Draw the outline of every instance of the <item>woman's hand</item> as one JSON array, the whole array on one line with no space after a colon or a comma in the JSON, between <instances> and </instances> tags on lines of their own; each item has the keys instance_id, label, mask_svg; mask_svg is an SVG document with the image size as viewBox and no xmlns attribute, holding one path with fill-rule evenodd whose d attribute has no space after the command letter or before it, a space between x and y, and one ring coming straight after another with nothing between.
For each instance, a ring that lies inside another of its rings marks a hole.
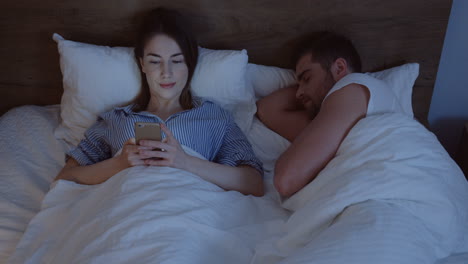
<instances>
[{"instance_id":1,"label":"woman's hand","mask_svg":"<svg viewBox=\"0 0 468 264\"><path fill-rule=\"evenodd\" d=\"M238 167L234 167L227 165L220 164L191 156L186 154L179 142L175 138L169 129L165 125L161 124L161 128L166 135L166 137L162 142L149 140L140 140L140 157L149 159L144 161L146 165L157 166L166 166L181 169L197 175L203 179L216 185L226 190L235 190L247 195L252 194L258 196L262 196L264 192L262 178L259 172L250 166L242 165ZM148 150L148 148L153 149L158 148L163 151L153 150Z\"/></svg>"},{"instance_id":2,"label":"woman's hand","mask_svg":"<svg viewBox=\"0 0 468 264\"><path fill-rule=\"evenodd\" d=\"M141 151L140 146L136 145L135 139L131 138L123 145L121 154L94 164L80 166L78 162L72 158L68 160L64 167L57 176L55 180L61 179L66 180L73 181L80 184L93 185L103 183L121 171L130 167L140 165L145 165L145 162L139 153Z\"/></svg>"},{"instance_id":3,"label":"woman's hand","mask_svg":"<svg viewBox=\"0 0 468 264\"><path fill-rule=\"evenodd\" d=\"M170 130L163 124L161 124L162 131L166 134L166 138L161 141L141 140L139 150L140 156L144 159L144 164L148 165L157 166L164 166L182 169L185 169L186 162L189 156L185 152L179 142L175 138ZM162 150L153 150L157 148Z\"/></svg>"},{"instance_id":4,"label":"woman's hand","mask_svg":"<svg viewBox=\"0 0 468 264\"><path fill-rule=\"evenodd\" d=\"M124 145L121 153L118 157L122 163L120 164L126 164L124 165L128 168L129 167L141 165L145 165L144 156L143 158L141 154L140 156L141 149L153 149L151 148L143 147L136 145L136 143L135 138L130 138Z\"/></svg>"}]
</instances>

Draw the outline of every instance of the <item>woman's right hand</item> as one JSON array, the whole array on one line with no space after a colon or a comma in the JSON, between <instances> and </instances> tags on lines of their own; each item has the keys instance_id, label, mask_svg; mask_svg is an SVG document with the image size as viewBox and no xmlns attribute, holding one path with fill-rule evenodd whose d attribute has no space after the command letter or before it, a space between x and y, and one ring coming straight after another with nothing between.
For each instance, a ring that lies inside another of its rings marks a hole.
<instances>
[{"instance_id":1,"label":"woman's right hand","mask_svg":"<svg viewBox=\"0 0 468 264\"><path fill-rule=\"evenodd\" d=\"M123 146L120 154L108 159L89 165L80 165L77 161L72 158L68 160L66 165L60 172L55 179L56 180L62 179L65 180L73 181L80 184L92 185L99 184L104 182L121 171L130 167L140 165L145 165L143 158L145 157L140 154L141 146L137 145L134 138L130 138Z\"/></svg>"},{"instance_id":2,"label":"woman's right hand","mask_svg":"<svg viewBox=\"0 0 468 264\"><path fill-rule=\"evenodd\" d=\"M134 166L142 165L146 165L145 164L144 160L140 154L140 151L142 147L136 144L135 138L129 138L131 139L127 140L122 148L122 151L118 158L125 166L127 168Z\"/></svg>"}]
</instances>

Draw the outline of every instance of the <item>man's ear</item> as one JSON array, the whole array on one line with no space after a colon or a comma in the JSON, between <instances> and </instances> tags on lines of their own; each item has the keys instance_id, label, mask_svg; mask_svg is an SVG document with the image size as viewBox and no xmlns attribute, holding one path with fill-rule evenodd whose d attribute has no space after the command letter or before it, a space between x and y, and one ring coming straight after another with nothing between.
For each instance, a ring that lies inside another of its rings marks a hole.
<instances>
[{"instance_id":1,"label":"man's ear","mask_svg":"<svg viewBox=\"0 0 468 264\"><path fill-rule=\"evenodd\" d=\"M349 70L348 68L347 61L343 58L339 58L335 60L331 67L331 71L334 81L336 82L351 72Z\"/></svg>"},{"instance_id":2,"label":"man's ear","mask_svg":"<svg viewBox=\"0 0 468 264\"><path fill-rule=\"evenodd\" d=\"M140 56L139 61L141 68L142 72L146 74L144 65L143 60Z\"/></svg>"}]
</instances>

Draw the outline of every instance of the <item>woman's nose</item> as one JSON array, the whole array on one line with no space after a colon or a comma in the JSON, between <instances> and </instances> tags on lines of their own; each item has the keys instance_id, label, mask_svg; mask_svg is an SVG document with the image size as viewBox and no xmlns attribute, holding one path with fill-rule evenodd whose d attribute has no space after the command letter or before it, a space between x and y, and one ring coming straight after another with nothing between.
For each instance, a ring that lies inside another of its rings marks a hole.
<instances>
[{"instance_id":1,"label":"woman's nose","mask_svg":"<svg viewBox=\"0 0 468 264\"><path fill-rule=\"evenodd\" d=\"M172 75L172 69L169 63L165 63L163 66L161 74L163 78L171 77Z\"/></svg>"}]
</instances>

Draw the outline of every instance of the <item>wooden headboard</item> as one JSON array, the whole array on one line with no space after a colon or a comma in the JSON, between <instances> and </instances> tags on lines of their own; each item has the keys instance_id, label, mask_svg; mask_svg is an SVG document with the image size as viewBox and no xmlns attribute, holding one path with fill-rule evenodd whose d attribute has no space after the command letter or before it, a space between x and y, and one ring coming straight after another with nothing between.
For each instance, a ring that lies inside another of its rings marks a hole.
<instances>
[{"instance_id":1,"label":"wooden headboard","mask_svg":"<svg viewBox=\"0 0 468 264\"><path fill-rule=\"evenodd\" d=\"M416 117L425 124L428 112L452 1L442 0L394 0L390 1L368 0L258 0L254 1L246 0L163 0L159 1L139 0L132 1L124 0L105 1L101 0L51 0L33 1L19 0L0 2L0 30L2 37L0 53L0 114L16 106L28 104L46 105L59 103L63 91L56 44L52 39L52 33L57 32L67 39L101 45L120 46L131 46L135 29L143 13L157 6L164 6L177 9L189 17L193 24L201 45L208 48L247 49L250 62L267 65L290 67L291 47L297 37L315 30L329 29L344 34L352 39L361 55L365 72L408 62L420 62L420 74L416 82L413 94L413 105Z\"/></svg>"}]
</instances>

